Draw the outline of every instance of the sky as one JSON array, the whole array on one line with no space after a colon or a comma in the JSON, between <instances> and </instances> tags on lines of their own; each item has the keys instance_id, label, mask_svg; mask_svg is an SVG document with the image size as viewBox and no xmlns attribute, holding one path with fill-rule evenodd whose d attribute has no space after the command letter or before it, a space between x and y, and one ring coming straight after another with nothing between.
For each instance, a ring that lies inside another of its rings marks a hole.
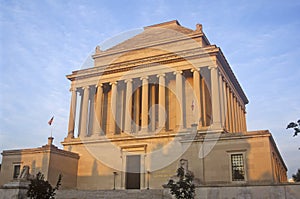
<instances>
[{"instance_id":1,"label":"sky","mask_svg":"<svg viewBox=\"0 0 300 199\"><path fill-rule=\"evenodd\" d=\"M221 48L250 102L247 106L247 124L248 130L260 130L269 129L273 136L284 160L288 167L288 174L289 178L300 166L300 136L294 138L292 130L286 130L287 123L300 119L300 95L299 86L300 68L299 64L300 50L300 1L296 0L280 1L252 0L254 1L242 0L237 1L229 0L202 1L204 0L179 1L175 0L171 1L153 0L138 1L131 0L117 1L39 0L24 1L10 0L0 0L0 151L9 149L30 148L41 146L47 143L47 139L52 131L54 138L54 144L62 148L61 142L67 134L70 100L70 83L65 76L80 68L97 45L114 36L123 32L155 24L177 19L181 25L194 30L197 23L203 24L203 29L211 44L215 44ZM47 123L54 114L55 119L51 127Z\"/></svg>"}]
</instances>

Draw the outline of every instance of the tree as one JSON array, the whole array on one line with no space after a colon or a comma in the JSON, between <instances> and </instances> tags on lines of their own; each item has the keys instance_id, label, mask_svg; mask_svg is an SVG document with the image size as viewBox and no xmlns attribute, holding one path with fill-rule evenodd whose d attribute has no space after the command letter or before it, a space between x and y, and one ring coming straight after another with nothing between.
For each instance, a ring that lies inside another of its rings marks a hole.
<instances>
[{"instance_id":1,"label":"tree","mask_svg":"<svg viewBox=\"0 0 300 199\"><path fill-rule=\"evenodd\" d=\"M44 176L42 173L38 172L36 176L36 178L30 180L31 184L30 182L29 188L27 192L27 197L30 197L30 199L52 199L56 198L54 197L56 193L55 192L59 187L61 184L62 175L60 174L58 178L58 180L55 187L53 188L50 184L49 182L44 180Z\"/></svg>"},{"instance_id":2,"label":"tree","mask_svg":"<svg viewBox=\"0 0 300 199\"><path fill-rule=\"evenodd\" d=\"M293 128L294 130L294 135L292 136L297 136L298 134L299 132L300 134L300 119L296 122L298 123L292 122L290 122L287 127L286 129Z\"/></svg>"},{"instance_id":3,"label":"tree","mask_svg":"<svg viewBox=\"0 0 300 199\"><path fill-rule=\"evenodd\" d=\"M292 175L292 177L295 182L300 182L300 169L298 169L297 173Z\"/></svg>"},{"instance_id":4,"label":"tree","mask_svg":"<svg viewBox=\"0 0 300 199\"><path fill-rule=\"evenodd\" d=\"M176 182L172 179L169 180L168 185L170 188L171 194L174 195L175 195L176 199L194 199L195 195L195 186L193 183L194 176L192 172L188 171L184 175L184 171L183 167L179 167L177 170L177 177L179 177L179 180Z\"/></svg>"}]
</instances>

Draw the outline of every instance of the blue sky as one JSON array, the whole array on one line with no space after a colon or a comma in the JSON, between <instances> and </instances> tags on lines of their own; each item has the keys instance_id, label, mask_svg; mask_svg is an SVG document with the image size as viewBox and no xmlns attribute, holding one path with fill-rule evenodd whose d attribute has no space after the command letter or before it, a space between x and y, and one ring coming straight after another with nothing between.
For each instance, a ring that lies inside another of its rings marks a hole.
<instances>
[{"instance_id":1,"label":"blue sky","mask_svg":"<svg viewBox=\"0 0 300 199\"><path fill-rule=\"evenodd\" d=\"M247 122L249 130L269 129L272 133L289 170L289 176L299 168L300 156L300 137L292 138L292 132L284 129L289 122L300 118L299 66L300 48L300 2L296 0L280 1L247 0L233 1L228 0L220 1L149 1L76 1L56 0L42 1L38 0L24 1L18 1L0 0L0 150L35 147L46 144L51 129L46 122L54 115L53 132L55 139L54 143L61 148L60 143L67 133L70 97L69 89L70 85L65 76L75 70L80 69L87 56L94 50L95 46L109 38L122 32L154 24L176 19L184 26L195 30L195 23L203 24L204 31L211 43L215 44L221 48L249 99L250 103L247 107Z\"/></svg>"}]
</instances>

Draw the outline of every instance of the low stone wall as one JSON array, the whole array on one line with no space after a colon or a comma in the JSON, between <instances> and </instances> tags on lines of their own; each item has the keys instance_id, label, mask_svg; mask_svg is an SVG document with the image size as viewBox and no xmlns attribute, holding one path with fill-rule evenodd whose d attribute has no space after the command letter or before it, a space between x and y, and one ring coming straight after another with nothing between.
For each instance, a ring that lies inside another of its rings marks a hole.
<instances>
[{"instance_id":1,"label":"low stone wall","mask_svg":"<svg viewBox=\"0 0 300 199\"><path fill-rule=\"evenodd\" d=\"M14 180L16 181L12 181L6 184L1 187L0 188L0 199L27 199L27 192L29 185L29 181L25 180Z\"/></svg>"},{"instance_id":2,"label":"low stone wall","mask_svg":"<svg viewBox=\"0 0 300 199\"><path fill-rule=\"evenodd\" d=\"M202 186L196 188L196 199L300 199L300 184L282 184L278 185L235 185L213 186ZM92 191L88 190L58 190L55 198L58 199L125 199L173 199L169 192L169 189L165 189L155 190L151 189L149 190L96 190ZM0 199L26 199L26 189L20 189L2 188L0 191Z\"/></svg>"},{"instance_id":3,"label":"low stone wall","mask_svg":"<svg viewBox=\"0 0 300 199\"><path fill-rule=\"evenodd\" d=\"M202 186L196 188L196 199L300 199L300 184L282 184L278 185L239 185L209 186ZM150 189L151 190L100 190L96 191L80 190L61 190L57 192L57 199L92 199L96 198L111 199L122 199L120 198L129 199L173 199L169 192L169 189L158 190L154 190Z\"/></svg>"},{"instance_id":4,"label":"low stone wall","mask_svg":"<svg viewBox=\"0 0 300 199\"><path fill-rule=\"evenodd\" d=\"M238 185L232 186L234 185L218 186L207 186L197 187L195 192L197 193L195 198L200 199L300 199L300 184L281 184L279 185L253 185L249 186L243 185ZM168 195L170 190L164 189L164 195Z\"/></svg>"},{"instance_id":5,"label":"low stone wall","mask_svg":"<svg viewBox=\"0 0 300 199\"><path fill-rule=\"evenodd\" d=\"M99 190L95 191L81 190L60 190L57 192L56 199L160 199L165 198L163 194L164 194L164 190L160 189L162 190Z\"/></svg>"},{"instance_id":6,"label":"low stone wall","mask_svg":"<svg viewBox=\"0 0 300 199\"><path fill-rule=\"evenodd\" d=\"M27 199L26 195L27 191L27 189L22 189L24 188L19 189L5 188L1 188L0 191L0 199Z\"/></svg>"}]
</instances>

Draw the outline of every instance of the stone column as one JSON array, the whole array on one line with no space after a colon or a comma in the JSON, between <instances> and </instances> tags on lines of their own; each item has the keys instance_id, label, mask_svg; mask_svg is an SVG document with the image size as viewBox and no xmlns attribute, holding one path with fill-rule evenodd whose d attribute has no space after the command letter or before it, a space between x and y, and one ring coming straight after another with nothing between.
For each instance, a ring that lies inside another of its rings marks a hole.
<instances>
[{"instance_id":1,"label":"stone column","mask_svg":"<svg viewBox=\"0 0 300 199\"><path fill-rule=\"evenodd\" d=\"M134 104L133 102L134 108L134 119L135 123L134 128L134 132L138 132L140 129L140 125L139 127L140 123L140 91L141 91L140 87L137 87L135 92L134 99Z\"/></svg>"},{"instance_id":2,"label":"stone column","mask_svg":"<svg viewBox=\"0 0 300 199\"><path fill-rule=\"evenodd\" d=\"M74 138L75 121L76 113L76 109L77 95L76 88L71 88L70 90L72 94L71 95L71 99L70 110L69 119L68 132L68 136L66 137L70 138Z\"/></svg>"},{"instance_id":3,"label":"stone column","mask_svg":"<svg viewBox=\"0 0 300 199\"><path fill-rule=\"evenodd\" d=\"M142 104L141 109L142 107L141 114L141 131L146 132L148 131L148 86L149 88L148 81L148 77L144 77L140 78L142 81Z\"/></svg>"},{"instance_id":4,"label":"stone column","mask_svg":"<svg viewBox=\"0 0 300 199\"><path fill-rule=\"evenodd\" d=\"M243 123L243 118L242 109L242 105L239 106L239 111L240 115L239 113L240 117L240 129L243 133L244 130Z\"/></svg>"},{"instance_id":5,"label":"stone column","mask_svg":"<svg viewBox=\"0 0 300 199\"><path fill-rule=\"evenodd\" d=\"M177 71L173 73L176 75L176 97L177 101L176 106L176 126L178 129L182 129L183 127L183 103L182 99L183 93L183 87L182 82L183 84L182 75L183 71Z\"/></svg>"},{"instance_id":6,"label":"stone column","mask_svg":"<svg viewBox=\"0 0 300 199\"><path fill-rule=\"evenodd\" d=\"M117 106L119 110L118 113L119 115L120 113L119 119L120 117L119 126L120 132L124 132L125 124L125 113L126 97L126 87L124 83L122 81L120 92L120 96L118 96L118 98L120 101L121 102L116 104L119 106Z\"/></svg>"},{"instance_id":7,"label":"stone column","mask_svg":"<svg viewBox=\"0 0 300 199\"><path fill-rule=\"evenodd\" d=\"M224 94L223 78L221 74L219 74L219 87L220 105L221 121L221 126L224 130L225 128L225 119L226 115L225 110L226 112L225 104L226 106L225 101L226 103L225 99Z\"/></svg>"},{"instance_id":8,"label":"stone column","mask_svg":"<svg viewBox=\"0 0 300 199\"><path fill-rule=\"evenodd\" d=\"M90 89L89 86L85 86L84 88L83 86L83 97L82 101L83 99L81 114L82 114L81 117L81 125L79 137L83 137L87 136L87 127L88 111L89 93Z\"/></svg>"},{"instance_id":9,"label":"stone column","mask_svg":"<svg viewBox=\"0 0 300 199\"><path fill-rule=\"evenodd\" d=\"M151 87L151 131L155 131L156 126L155 126L156 121L155 114L156 116L155 111L156 111L155 108L156 110L155 103L155 84L152 84Z\"/></svg>"},{"instance_id":10,"label":"stone column","mask_svg":"<svg viewBox=\"0 0 300 199\"><path fill-rule=\"evenodd\" d=\"M246 118L246 110L244 107L243 112L243 123L244 131L247 131L247 127Z\"/></svg>"},{"instance_id":11,"label":"stone column","mask_svg":"<svg viewBox=\"0 0 300 199\"><path fill-rule=\"evenodd\" d=\"M237 113L238 117L238 124L239 132L243 131L242 130L241 121L240 106L240 105L238 101L237 102L237 109L238 115Z\"/></svg>"},{"instance_id":12,"label":"stone column","mask_svg":"<svg viewBox=\"0 0 300 199\"><path fill-rule=\"evenodd\" d=\"M165 129L165 121L166 123L165 113L166 109L165 104L165 74L160 74L156 76L159 78L158 95L158 105L159 103L158 110L158 128L163 129Z\"/></svg>"},{"instance_id":13,"label":"stone column","mask_svg":"<svg viewBox=\"0 0 300 199\"><path fill-rule=\"evenodd\" d=\"M125 80L126 86L126 96L125 113L125 126L124 131L128 133L132 133L131 124L132 117L131 119L132 103L132 79L127 79L129 80Z\"/></svg>"},{"instance_id":14,"label":"stone column","mask_svg":"<svg viewBox=\"0 0 300 199\"><path fill-rule=\"evenodd\" d=\"M116 116L116 109L117 93L117 82L112 82L111 84L110 82L111 88L111 111L110 118L109 133L111 134L115 134L116 130L116 120L115 122Z\"/></svg>"},{"instance_id":15,"label":"stone column","mask_svg":"<svg viewBox=\"0 0 300 199\"><path fill-rule=\"evenodd\" d=\"M230 105L230 101L229 96L230 98L229 88L227 84L226 86L226 99L227 103L226 101L227 106L226 115L226 121L227 131L229 132L233 131L231 129L231 114L230 110L231 112Z\"/></svg>"},{"instance_id":16,"label":"stone column","mask_svg":"<svg viewBox=\"0 0 300 199\"><path fill-rule=\"evenodd\" d=\"M201 80L201 88L202 100L201 98L203 106L202 115L203 119L202 117L203 126L207 126L207 112L206 108L207 110L206 105L207 107L206 100L206 87L205 89L206 85L205 80L203 77Z\"/></svg>"},{"instance_id":17,"label":"stone column","mask_svg":"<svg viewBox=\"0 0 300 199\"><path fill-rule=\"evenodd\" d=\"M238 132L241 132L241 123L240 110L240 105L238 99L237 100L237 109L238 123Z\"/></svg>"},{"instance_id":18,"label":"stone column","mask_svg":"<svg viewBox=\"0 0 300 199\"><path fill-rule=\"evenodd\" d=\"M93 135L98 135L102 134L101 126L101 122L100 122L102 118L102 99L103 91L102 84L98 84L96 88L97 89L96 94L96 99L94 105L94 109L93 126Z\"/></svg>"},{"instance_id":19,"label":"stone column","mask_svg":"<svg viewBox=\"0 0 300 199\"><path fill-rule=\"evenodd\" d=\"M201 105L201 101L200 84L200 76L199 69L191 69L191 72L193 72L193 81L194 97L195 97L194 102L195 105L194 110L195 115L193 116L197 118L194 118L195 122L197 122L197 126L202 126L202 122L199 121L202 121L201 115L202 115Z\"/></svg>"},{"instance_id":20,"label":"stone column","mask_svg":"<svg viewBox=\"0 0 300 199\"><path fill-rule=\"evenodd\" d=\"M220 90L218 76L218 68L216 67L209 67L211 75L211 92L212 110L212 121L213 121L212 125L212 129L220 129L222 128L221 121L221 117L220 102L221 104L220 95Z\"/></svg>"},{"instance_id":21,"label":"stone column","mask_svg":"<svg viewBox=\"0 0 300 199\"><path fill-rule=\"evenodd\" d=\"M233 107L234 119L233 124L234 122L234 132L238 132L238 121L237 113L236 109L237 111L236 104L236 98L237 97L233 96Z\"/></svg>"},{"instance_id":22,"label":"stone column","mask_svg":"<svg viewBox=\"0 0 300 199\"><path fill-rule=\"evenodd\" d=\"M236 132L239 132L239 123L238 108L237 101L236 97L234 101L235 109L235 117L236 121L235 119L236 125Z\"/></svg>"}]
</instances>

